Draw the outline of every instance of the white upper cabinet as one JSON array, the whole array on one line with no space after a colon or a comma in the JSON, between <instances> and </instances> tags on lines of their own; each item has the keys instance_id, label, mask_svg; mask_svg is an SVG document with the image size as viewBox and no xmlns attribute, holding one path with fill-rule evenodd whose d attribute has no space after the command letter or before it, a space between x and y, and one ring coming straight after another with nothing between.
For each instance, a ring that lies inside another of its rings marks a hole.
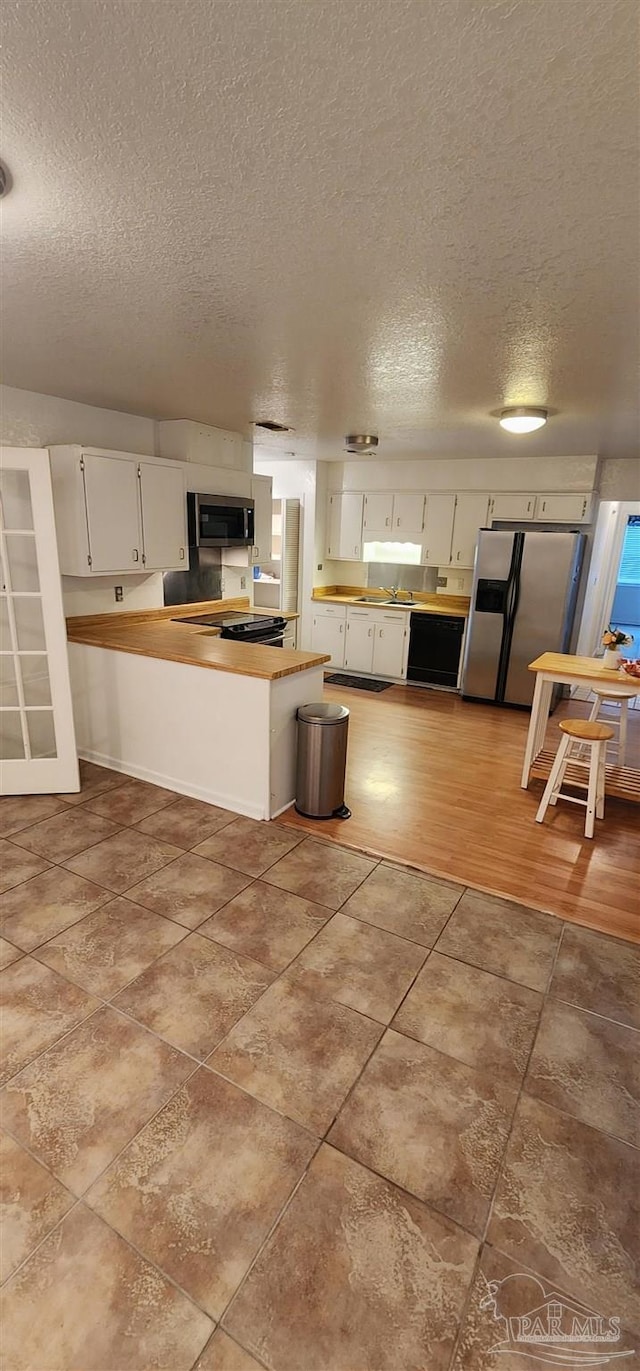
<instances>
[{"instance_id":1,"label":"white upper cabinet","mask_svg":"<svg viewBox=\"0 0 640 1371\"><path fill-rule=\"evenodd\" d=\"M328 496L327 523L327 557L342 560L360 560L362 553L363 494L355 492L335 492Z\"/></svg>"},{"instance_id":2,"label":"white upper cabinet","mask_svg":"<svg viewBox=\"0 0 640 1371\"><path fill-rule=\"evenodd\" d=\"M421 542L423 532L425 501L424 493L412 492L404 492L395 494L393 504L393 531L394 539L400 541Z\"/></svg>"},{"instance_id":3,"label":"white upper cabinet","mask_svg":"<svg viewBox=\"0 0 640 1371\"><path fill-rule=\"evenodd\" d=\"M61 575L76 576L143 573L147 571L181 569L188 563L186 521L185 464L138 458L135 454L121 454L73 445L60 445L49 449Z\"/></svg>"},{"instance_id":4,"label":"white upper cabinet","mask_svg":"<svg viewBox=\"0 0 640 1371\"><path fill-rule=\"evenodd\" d=\"M490 496L488 516L490 521L505 520L522 521L534 519L536 498L534 494L521 494L516 493Z\"/></svg>"},{"instance_id":5,"label":"white upper cabinet","mask_svg":"<svg viewBox=\"0 0 640 1371\"><path fill-rule=\"evenodd\" d=\"M183 570L188 563L187 548L186 503L183 472L180 468L140 461L139 472L143 543L143 558L145 570Z\"/></svg>"},{"instance_id":6,"label":"white upper cabinet","mask_svg":"<svg viewBox=\"0 0 640 1371\"><path fill-rule=\"evenodd\" d=\"M394 494L386 492L367 492L363 498L363 540L367 541L366 534L371 533L377 541L410 541L421 542L422 537L425 497L422 492L403 492Z\"/></svg>"},{"instance_id":7,"label":"white upper cabinet","mask_svg":"<svg viewBox=\"0 0 640 1371\"><path fill-rule=\"evenodd\" d=\"M456 497L456 503L450 564L468 568L473 566L479 528L487 526L489 494L477 494L461 494Z\"/></svg>"},{"instance_id":8,"label":"white upper cabinet","mask_svg":"<svg viewBox=\"0 0 640 1371\"><path fill-rule=\"evenodd\" d=\"M81 574L86 574L87 568L94 574L116 572L124 570L141 572L144 568L137 465L131 461L85 453L82 459L88 538L88 548ZM61 570L65 572L64 553L62 549Z\"/></svg>"},{"instance_id":9,"label":"white upper cabinet","mask_svg":"<svg viewBox=\"0 0 640 1371\"><path fill-rule=\"evenodd\" d=\"M271 561L272 552L272 478L268 476L253 476L251 480L251 495L255 502L254 519L254 543L250 555L252 565Z\"/></svg>"},{"instance_id":10,"label":"white upper cabinet","mask_svg":"<svg viewBox=\"0 0 640 1371\"><path fill-rule=\"evenodd\" d=\"M365 493L363 507L363 530L379 533L392 530L394 496L390 493Z\"/></svg>"},{"instance_id":11,"label":"white upper cabinet","mask_svg":"<svg viewBox=\"0 0 640 1371\"><path fill-rule=\"evenodd\" d=\"M455 494L436 494L427 496L424 523L424 531L422 535L422 555L421 560L423 564L438 566L447 566L450 562L456 499Z\"/></svg>"},{"instance_id":12,"label":"white upper cabinet","mask_svg":"<svg viewBox=\"0 0 640 1371\"><path fill-rule=\"evenodd\" d=\"M328 495L327 500L326 533L326 557L331 558L337 558L340 541L341 511L341 495L335 492Z\"/></svg>"},{"instance_id":13,"label":"white upper cabinet","mask_svg":"<svg viewBox=\"0 0 640 1371\"><path fill-rule=\"evenodd\" d=\"M552 521L576 523L589 522L591 514L592 498L591 494L550 494L537 496L535 518L540 521Z\"/></svg>"}]
</instances>

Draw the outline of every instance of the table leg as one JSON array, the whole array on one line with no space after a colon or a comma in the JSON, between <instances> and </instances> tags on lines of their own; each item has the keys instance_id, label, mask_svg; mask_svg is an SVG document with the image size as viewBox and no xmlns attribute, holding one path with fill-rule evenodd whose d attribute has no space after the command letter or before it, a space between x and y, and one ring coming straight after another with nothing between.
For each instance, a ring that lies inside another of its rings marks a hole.
<instances>
[{"instance_id":1,"label":"table leg","mask_svg":"<svg viewBox=\"0 0 640 1371\"><path fill-rule=\"evenodd\" d=\"M531 715L525 751L521 783L521 788L528 789L531 767L538 754L542 750L549 716L553 690L553 682L544 678L542 673L537 673Z\"/></svg>"}]
</instances>

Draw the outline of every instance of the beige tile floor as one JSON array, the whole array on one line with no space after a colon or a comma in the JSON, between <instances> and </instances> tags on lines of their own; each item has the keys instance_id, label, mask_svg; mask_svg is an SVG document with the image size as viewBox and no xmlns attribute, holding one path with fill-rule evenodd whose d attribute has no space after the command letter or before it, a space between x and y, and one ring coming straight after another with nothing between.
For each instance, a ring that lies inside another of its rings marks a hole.
<instances>
[{"instance_id":1,"label":"beige tile floor","mask_svg":"<svg viewBox=\"0 0 640 1371\"><path fill-rule=\"evenodd\" d=\"M507 1371L538 1364L509 1345L505 1318L537 1308L552 1294L567 1308L619 1319L624 1367L638 1365L640 1298L633 1271L640 1258L640 948L332 844L276 824L261 824L84 763L81 796L0 800L2 1071L0 1156L4 1227L1 1260L4 1371ZM586 1342L576 1347L576 1367L595 1349Z\"/></svg>"}]
</instances>

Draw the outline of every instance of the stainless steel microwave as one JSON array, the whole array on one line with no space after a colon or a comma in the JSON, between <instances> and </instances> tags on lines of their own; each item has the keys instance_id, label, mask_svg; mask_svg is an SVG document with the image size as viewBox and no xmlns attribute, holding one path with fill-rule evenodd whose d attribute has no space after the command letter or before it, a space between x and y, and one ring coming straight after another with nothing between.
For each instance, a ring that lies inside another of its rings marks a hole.
<instances>
[{"instance_id":1,"label":"stainless steel microwave","mask_svg":"<svg viewBox=\"0 0 640 1371\"><path fill-rule=\"evenodd\" d=\"M251 546L254 542L254 501L246 497L218 496L189 492L187 496L189 537L189 545L206 548Z\"/></svg>"}]
</instances>

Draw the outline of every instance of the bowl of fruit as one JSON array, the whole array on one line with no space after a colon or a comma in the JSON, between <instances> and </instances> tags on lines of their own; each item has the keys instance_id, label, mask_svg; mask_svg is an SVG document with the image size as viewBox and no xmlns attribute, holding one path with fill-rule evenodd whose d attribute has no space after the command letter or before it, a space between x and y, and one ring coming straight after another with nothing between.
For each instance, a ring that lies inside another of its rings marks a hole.
<instances>
[{"instance_id":1,"label":"bowl of fruit","mask_svg":"<svg viewBox=\"0 0 640 1371\"><path fill-rule=\"evenodd\" d=\"M622 660L622 667L626 674L635 679L640 679L640 659L633 660Z\"/></svg>"}]
</instances>

